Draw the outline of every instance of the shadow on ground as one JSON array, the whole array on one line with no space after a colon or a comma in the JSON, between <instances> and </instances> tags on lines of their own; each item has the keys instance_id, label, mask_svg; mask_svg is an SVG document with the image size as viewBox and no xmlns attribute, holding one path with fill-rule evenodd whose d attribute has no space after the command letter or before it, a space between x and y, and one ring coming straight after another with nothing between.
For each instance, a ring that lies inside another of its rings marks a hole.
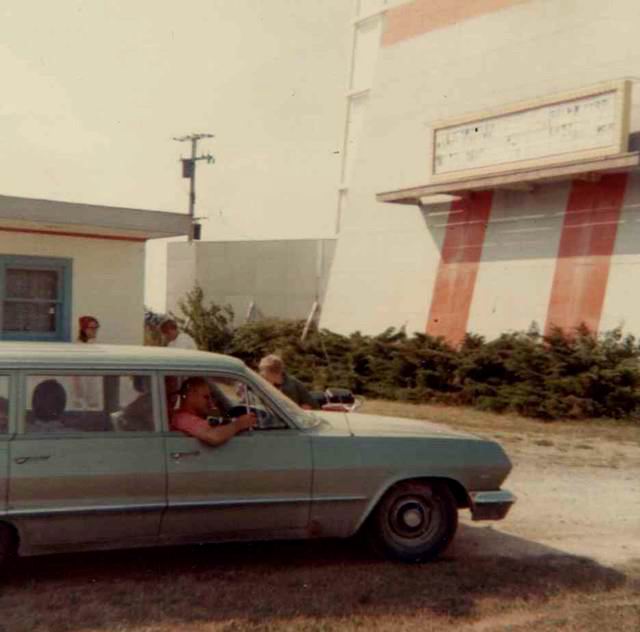
<instances>
[{"instance_id":1,"label":"shadow on ground","mask_svg":"<svg viewBox=\"0 0 640 632\"><path fill-rule=\"evenodd\" d=\"M567 556L567 552L556 549L529 539L503 533L491 523L477 524L461 523L453 543L449 550L448 555L460 559L467 557L484 556L498 556L519 558L549 556Z\"/></svg>"},{"instance_id":2,"label":"shadow on ground","mask_svg":"<svg viewBox=\"0 0 640 632\"><path fill-rule=\"evenodd\" d=\"M616 589L625 584L625 574L587 559L567 556L540 545L527 557L485 556L464 551L464 540L474 537L474 527L464 525L459 536L463 543L447 552L440 560L425 565L407 565L375 559L359 540L216 545L54 556L21 560L0 587L0 629L15 632L43 629L63 632L78 629L105 630L128 630L138 625L179 627L204 622L244 621L249 627L267 619L273 624L299 618L337 619L366 616L410 616L419 612L464 620L472 616L482 599L545 601L560 593L593 594ZM489 537L502 539L511 551L519 538L495 532ZM531 543L521 543L531 553Z\"/></svg>"}]
</instances>

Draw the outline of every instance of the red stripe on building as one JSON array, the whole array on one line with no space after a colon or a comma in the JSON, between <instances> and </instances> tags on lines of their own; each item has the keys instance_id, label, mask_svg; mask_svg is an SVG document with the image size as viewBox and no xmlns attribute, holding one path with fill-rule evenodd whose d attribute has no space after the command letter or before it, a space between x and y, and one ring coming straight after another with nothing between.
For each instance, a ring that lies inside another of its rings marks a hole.
<instances>
[{"instance_id":1,"label":"red stripe on building","mask_svg":"<svg viewBox=\"0 0 640 632\"><path fill-rule=\"evenodd\" d=\"M490 215L493 195L490 191L474 193L467 198L454 202L451 206L441 253L441 258L434 287L426 330L429 335L442 336L454 345L461 342L467 330L467 324L485 237L487 223Z\"/></svg>"},{"instance_id":2,"label":"red stripe on building","mask_svg":"<svg viewBox=\"0 0 640 632\"><path fill-rule=\"evenodd\" d=\"M393 8L386 11L385 26L382 38L382 46L390 46L404 40L422 35L434 30L448 27L466 20L504 9L528 1L528 0L414 0Z\"/></svg>"},{"instance_id":3,"label":"red stripe on building","mask_svg":"<svg viewBox=\"0 0 640 632\"><path fill-rule=\"evenodd\" d=\"M569 331L583 323L593 332L598 332L609 276L610 259L614 249L617 232L628 177L625 173L605 175L597 182L573 181L564 220L544 332L549 333L553 325Z\"/></svg>"}]
</instances>

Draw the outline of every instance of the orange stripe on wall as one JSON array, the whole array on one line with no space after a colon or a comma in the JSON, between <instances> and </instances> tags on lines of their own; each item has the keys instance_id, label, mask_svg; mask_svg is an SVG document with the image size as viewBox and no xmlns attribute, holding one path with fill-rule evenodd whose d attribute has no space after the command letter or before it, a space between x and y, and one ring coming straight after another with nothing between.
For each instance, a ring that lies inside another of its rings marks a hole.
<instances>
[{"instance_id":1,"label":"orange stripe on wall","mask_svg":"<svg viewBox=\"0 0 640 632\"><path fill-rule=\"evenodd\" d=\"M389 46L404 40L475 17L500 10L513 5L520 4L529 0L416 0L389 10L386 14L385 25L382 40L383 46Z\"/></svg>"},{"instance_id":2,"label":"orange stripe on wall","mask_svg":"<svg viewBox=\"0 0 640 632\"><path fill-rule=\"evenodd\" d=\"M569 331L584 322L592 332L598 332L608 281L611 256L613 252L628 177L625 173L605 175L597 182L573 181L563 225L547 316L545 331L548 335L553 325Z\"/></svg>"},{"instance_id":3,"label":"orange stripe on wall","mask_svg":"<svg viewBox=\"0 0 640 632\"><path fill-rule=\"evenodd\" d=\"M441 258L436 278L426 330L429 335L442 336L454 345L461 342L467 330L467 324L485 237L487 223L490 215L493 195L491 191L473 193L469 198L454 202L451 207L442 247Z\"/></svg>"}]
</instances>

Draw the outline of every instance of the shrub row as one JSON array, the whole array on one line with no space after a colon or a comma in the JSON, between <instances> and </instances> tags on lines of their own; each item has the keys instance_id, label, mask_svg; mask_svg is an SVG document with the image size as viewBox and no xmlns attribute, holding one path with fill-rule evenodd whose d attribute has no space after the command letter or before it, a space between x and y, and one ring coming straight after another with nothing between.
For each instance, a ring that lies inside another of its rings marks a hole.
<instances>
[{"instance_id":1,"label":"shrub row","mask_svg":"<svg viewBox=\"0 0 640 632\"><path fill-rule=\"evenodd\" d=\"M583 327L568 335L559 330L545 337L534 326L527 332L507 333L489 341L478 335L468 335L458 348L454 348L441 339L418 333L409 336L403 331L390 329L376 336L355 333L345 336L326 330L313 330L301 341L304 323L299 321L263 320L231 328L233 314L229 308L212 305L204 309L201 291L196 287L179 306L185 318L177 320L195 338L201 348L228 353L255 367L262 356L269 353L280 353L292 374L314 388L323 389L329 386L342 386L369 397L416 402L432 402L472 406L497 412L512 411L527 416L545 419L606 417L625 418L640 416L640 343L631 335L625 335L618 329L596 336Z\"/></svg>"}]
</instances>

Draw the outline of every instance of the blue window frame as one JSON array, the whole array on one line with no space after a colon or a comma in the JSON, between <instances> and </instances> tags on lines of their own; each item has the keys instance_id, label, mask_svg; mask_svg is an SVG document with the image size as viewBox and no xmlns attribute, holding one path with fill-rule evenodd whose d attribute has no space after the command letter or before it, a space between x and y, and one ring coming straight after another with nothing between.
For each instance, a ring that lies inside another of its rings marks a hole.
<instances>
[{"instance_id":1,"label":"blue window frame","mask_svg":"<svg viewBox=\"0 0 640 632\"><path fill-rule=\"evenodd\" d=\"M70 341L71 333L71 286L72 260L64 258L31 257L11 255L0 255L0 339L8 340Z\"/></svg>"}]
</instances>

